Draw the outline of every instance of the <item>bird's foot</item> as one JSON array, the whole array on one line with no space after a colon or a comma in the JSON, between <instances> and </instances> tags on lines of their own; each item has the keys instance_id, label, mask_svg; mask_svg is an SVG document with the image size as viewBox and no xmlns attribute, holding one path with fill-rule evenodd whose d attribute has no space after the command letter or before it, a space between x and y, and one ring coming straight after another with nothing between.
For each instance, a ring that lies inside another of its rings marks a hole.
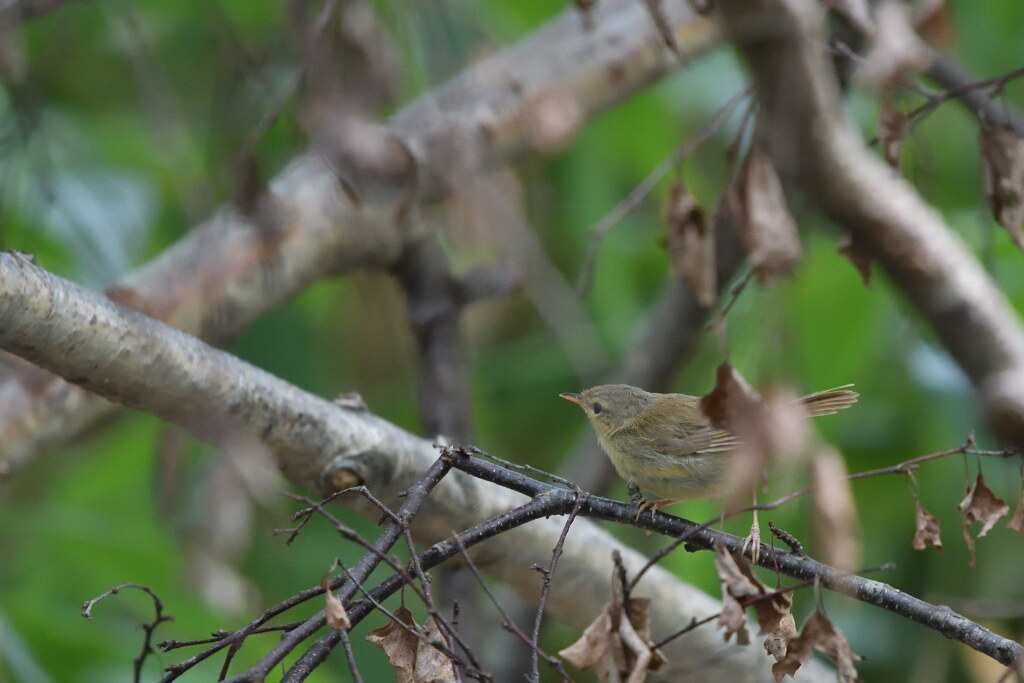
<instances>
[{"instance_id":1,"label":"bird's foot","mask_svg":"<svg viewBox=\"0 0 1024 683\"><path fill-rule=\"evenodd\" d=\"M635 520L638 521L643 512L650 509L652 522L654 519L655 513L665 506L677 502L676 500L670 499L649 500L641 496L636 502L638 510Z\"/></svg>"}]
</instances>

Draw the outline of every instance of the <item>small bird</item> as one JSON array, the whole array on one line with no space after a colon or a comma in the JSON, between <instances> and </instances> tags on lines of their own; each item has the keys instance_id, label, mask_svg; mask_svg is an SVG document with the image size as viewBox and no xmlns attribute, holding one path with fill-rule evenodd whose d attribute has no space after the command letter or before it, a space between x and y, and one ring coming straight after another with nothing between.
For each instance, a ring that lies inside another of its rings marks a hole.
<instances>
[{"instance_id":1,"label":"small bird","mask_svg":"<svg viewBox=\"0 0 1024 683\"><path fill-rule=\"evenodd\" d=\"M630 385L598 385L578 393L561 393L560 397L578 404L584 411L597 434L600 444L619 474L632 486L638 486L664 499L655 501L641 500L641 509L656 509L671 503L720 495L725 482L731 454L740 444L740 439L728 430L715 426L701 407L701 398L682 394L663 394L648 392ZM806 395L794 401L811 416L829 415L856 402L858 395L844 386Z\"/></svg>"}]
</instances>

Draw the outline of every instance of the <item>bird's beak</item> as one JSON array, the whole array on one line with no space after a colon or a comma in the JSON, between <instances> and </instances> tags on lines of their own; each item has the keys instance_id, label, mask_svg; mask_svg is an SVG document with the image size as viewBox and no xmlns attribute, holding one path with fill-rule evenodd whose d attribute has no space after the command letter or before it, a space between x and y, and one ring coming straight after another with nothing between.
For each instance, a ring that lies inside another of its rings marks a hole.
<instances>
[{"instance_id":1,"label":"bird's beak","mask_svg":"<svg viewBox=\"0 0 1024 683\"><path fill-rule=\"evenodd\" d=\"M584 405L581 398L581 395L577 393L560 393L559 397L570 401L582 407Z\"/></svg>"}]
</instances>

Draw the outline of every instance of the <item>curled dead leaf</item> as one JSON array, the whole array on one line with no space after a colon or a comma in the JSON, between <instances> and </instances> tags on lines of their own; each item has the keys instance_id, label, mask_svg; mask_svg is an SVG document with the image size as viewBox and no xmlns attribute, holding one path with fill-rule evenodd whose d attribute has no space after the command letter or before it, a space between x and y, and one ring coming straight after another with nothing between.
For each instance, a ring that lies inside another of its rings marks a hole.
<instances>
[{"instance_id":1,"label":"curled dead leaf","mask_svg":"<svg viewBox=\"0 0 1024 683\"><path fill-rule=\"evenodd\" d=\"M767 461L780 453L801 454L806 446L808 433L806 405L784 392L773 392L764 398L747 383L730 362L726 361L717 368L714 390L701 399L700 407L714 426L727 429L739 438L739 443L733 456L726 481L723 487L730 504L746 498L759 483Z\"/></svg>"},{"instance_id":2,"label":"curled dead leaf","mask_svg":"<svg viewBox=\"0 0 1024 683\"><path fill-rule=\"evenodd\" d=\"M666 232L666 244L673 269L689 286L699 304L704 307L711 307L715 302L717 295L714 239L712 230L703 211L678 179L672 184L665 212Z\"/></svg>"},{"instance_id":3,"label":"curled dead leaf","mask_svg":"<svg viewBox=\"0 0 1024 683\"><path fill-rule=\"evenodd\" d=\"M980 471L973 486L968 489L964 498L958 506L958 511L963 519L962 532L969 551L969 566L975 569L977 565L976 546L969 527L971 523L982 522L982 527L977 536L982 537L992 528L999 519L1008 513L1009 507L1005 502L996 497L984 482L983 476Z\"/></svg>"},{"instance_id":4,"label":"curled dead leaf","mask_svg":"<svg viewBox=\"0 0 1024 683\"><path fill-rule=\"evenodd\" d=\"M781 182L768 156L758 148L754 148L748 155L735 181L735 190L725 198L724 204L735 214L742 244L760 285L772 284L779 276L789 273L797 263L801 255L799 236L796 224L788 209Z\"/></svg>"},{"instance_id":5,"label":"curled dead leaf","mask_svg":"<svg viewBox=\"0 0 1024 683\"><path fill-rule=\"evenodd\" d=\"M647 670L657 670L667 661L662 653L653 647L653 642L650 636L649 617L650 598L633 598L623 601L620 582L613 576L611 598L577 641L559 652L560 656L579 669L594 668L600 682L623 681L627 683L643 683Z\"/></svg>"},{"instance_id":6,"label":"curled dead leaf","mask_svg":"<svg viewBox=\"0 0 1024 683\"><path fill-rule=\"evenodd\" d=\"M739 373L730 361L725 361L716 368L716 380L712 391L701 399L700 404L701 409L715 427L734 429L737 424L743 422L748 414L764 411L763 401L760 395Z\"/></svg>"},{"instance_id":7,"label":"curled dead leaf","mask_svg":"<svg viewBox=\"0 0 1024 683\"><path fill-rule=\"evenodd\" d=\"M790 593L773 591L757 578L745 557L731 554L721 543L715 546L715 568L722 586L722 611L717 624L725 630L724 637L726 641L735 633L739 645L749 644L749 636L745 623L745 605L750 605L755 610L760 628L759 634L774 633L791 610L792 600Z\"/></svg>"},{"instance_id":8,"label":"curled dead leaf","mask_svg":"<svg viewBox=\"0 0 1024 683\"><path fill-rule=\"evenodd\" d=\"M994 217L1008 232L1019 248L1024 249L1024 235L1021 228L1024 223L1024 139L1011 130L1001 127L982 129L979 146L982 159L984 189Z\"/></svg>"},{"instance_id":9,"label":"curled dead leaf","mask_svg":"<svg viewBox=\"0 0 1024 683\"><path fill-rule=\"evenodd\" d=\"M912 543L912 548L916 550L923 550L929 545L938 550L942 550L942 543L940 537L940 521L936 518L921 505L919 501L915 501L915 515L916 531Z\"/></svg>"},{"instance_id":10,"label":"curled dead leaf","mask_svg":"<svg viewBox=\"0 0 1024 683\"><path fill-rule=\"evenodd\" d=\"M389 621L385 626L375 629L366 635L366 640L384 651L392 667L397 683L414 683L414 674L417 648L419 639L416 635L394 621ZM409 610L404 607L400 607L394 611L395 616L403 623L415 630L416 625Z\"/></svg>"},{"instance_id":11,"label":"curled dead leaf","mask_svg":"<svg viewBox=\"0 0 1024 683\"><path fill-rule=\"evenodd\" d=\"M1018 532L1024 534L1024 496L1022 496L1013 516L1007 524L1008 528Z\"/></svg>"},{"instance_id":12,"label":"curled dead leaf","mask_svg":"<svg viewBox=\"0 0 1024 683\"><path fill-rule=\"evenodd\" d=\"M431 616L425 623L426 632L424 638L420 639L417 648L414 672L414 682L419 683L433 682L438 680L449 681L456 680L454 665L449 656L429 644L433 642L445 642L436 620Z\"/></svg>"},{"instance_id":13,"label":"curled dead leaf","mask_svg":"<svg viewBox=\"0 0 1024 683\"><path fill-rule=\"evenodd\" d=\"M431 645L431 641L443 641L439 628L433 618L428 618L422 638L416 634L419 630L409 610L400 606L394 613L400 624L392 620L382 627L372 631L366 636L366 640L384 651L391 665L397 683L424 683L437 680L455 680L454 665L447 655Z\"/></svg>"},{"instance_id":14,"label":"curled dead leaf","mask_svg":"<svg viewBox=\"0 0 1024 683\"><path fill-rule=\"evenodd\" d=\"M852 234L848 233L841 238L837 249L838 253L851 262L860 274L864 283L865 287L870 288L872 275L871 266L872 259L868 252L861 246L856 238Z\"/></svg>"},{"instance_id":15,"label":"curled dead leaf","mask_svg":"<svg viewBox=\"0 0 1024 683\"><path fill-rule=\"evenodd\" d=\"M1009 506L995 495L987 486L979 470L975 483L966 493L965 497L958 506L958 511L963 518L966 525L976 522L982 522L982 527L977 534L979 538L984 536L993 528L997 521L1009 512Z\"/></svg>"},{"instance_id":16,"label":"curled dead leaf","mask_svg":"<svg viewBox=\"0 0 1024 683\"><path fill-rule=\"evenodd\" d=\"M788 642L797 636L798 632L796 627L795 620L791 612L787 612L782 617L776 626L767 636L763 644L766 652L770 655L778 662L785 657L787 649Z\"/></svg>"},{"instance_id":17,"label":"curled dead leaf","mask_svg":"<svg viewBox=\"0 0 1024 683\"><path fill-rule=\"evenodd\" d=\"M329 577L325 574L320 583L321 587L325 589L326 607L326 616L328 625L335 630L349 630L351 627L351 623L348 617L347 612L341 600L331 591Z\"/></svg>"},{"instance_id":18,"label":"curled dead leaf","mask_svg":"<svg viewBox=\"0 0 1024 683\"><path fill-rule=\"evenodd\" d=\"M788 641L785 655L773 665L772 671L776 681L780 681L785 675L793 676L800 666L812 656L814 648L824 652L836 665L837 680L841 683L855 683L861 680L854 665L863 658L852 651L844 634L820 611L815 611L805 622L798 636Z\"/></svg>"}]
</instances>

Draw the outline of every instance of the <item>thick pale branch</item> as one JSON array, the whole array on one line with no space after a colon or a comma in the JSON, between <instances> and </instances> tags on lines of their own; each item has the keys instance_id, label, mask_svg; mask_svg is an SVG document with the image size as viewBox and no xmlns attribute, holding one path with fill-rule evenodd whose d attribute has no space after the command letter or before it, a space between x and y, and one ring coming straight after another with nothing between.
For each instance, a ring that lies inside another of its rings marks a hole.
<instances>
[{"instance_id":1,"label":"thick pale branch","mask_svg":"<svg viewBox=\"0 0 1024 683\"><path fill-rule=\"evenodd\" d=\"M415 482L438 456L431 444L363 410L341 407L313 396L196 339L43 271L21 255L0 253L0 346L111 399L155 414L210 438L230 430L259 440L276 455L281 470L293 482L320 495L363 482L388 504L398 508L399 494ZM586 626L609 598L610 552L619 548L630 571L637 572L646 559L588 521L578 519L566 540L556 583L548 599L549 611L578 628ZM421 541L431 542L520 505L526 498L501 487L454 471L440 483L415 519L413 531ZM549 517L499 535L477 550L475 560L481 568L534 600L542 582L530 566L546 564L564 526L561 520ZM718 633L699 629L676 642L666 652L672 663L671 680L771 680L767 656L760 650L723 643ZM719 610L718 602L656 567L641 580L638 594L655 596L652 630L656 639L672 632L693 618L701 619ZM366 515L379 513L363 500L352 504ZM820 669L808 680L825 680Z\"/></svg>"},{"instance_id":2,"label":"thick pale branch","mask_svg":"<svg viewBox=\"0 0 1024 683\"><path fill-rule=\"evenodd\" d=\"M394 154L386 160L332 151L332 162L313 152L298 158L278 176L251 216L228 208L113 288L117 300L216 344L231 338L254 319L320 278L360 268L389 267L400 256L406 240L419 236L400 225L410 202L429 200L443 195L447 176L485 172L527 153L549 152L602 111L641 90L678 65L678 60L666 47L643 5L629 0L607 0L594 8L594 30L587 31L573 8L519 42L470 67L443 86L404 107L389 124L368 135L382 144L372 149ZM42 371L16 363L8 366L1 383L0 431L6 444L0 456L0 477L42 449L65 440L114 410L113 406ZM718 36L707 19L694 16L686 2L669 3L664 10L680 42L691 56L715 44ZM353 187L361 202L353 205ZM344 192L338 174L346 179Z\"/></svg>"},{"instance_id":3,"label":"thick pale branch","mask_svg":"<svg viewBox=\"0 0 1024 683\"><path fill-rule=\"evenodd\" d=\"M820 33L822 14L819 5L808 0L738 0L720 4L725 27L747 58L762 107L761 137L784 181L818 203L822 210L851 232L860 245L875 258L931 326L976 387L989 422L1003 440L1018 446L1024 444L1024 334L1019 316L971 252L909 183L868 151L844 117L838 89L826 59Z\"/></svg>"}]
</instances>

